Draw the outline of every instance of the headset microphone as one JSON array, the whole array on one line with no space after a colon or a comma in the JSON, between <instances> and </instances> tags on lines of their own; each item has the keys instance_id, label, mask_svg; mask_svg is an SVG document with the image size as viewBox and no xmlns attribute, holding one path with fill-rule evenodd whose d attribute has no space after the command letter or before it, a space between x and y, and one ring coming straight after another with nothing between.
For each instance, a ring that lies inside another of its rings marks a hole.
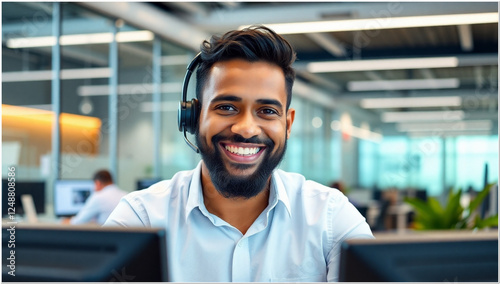
<instances>
[{"instance_id":1,"label":"headset microphone","mask_svg":"<svg viewBox=\"0 0 500 284\"><path fill-rule=\"evenodd\" d=\"M194 58L188 66L186 74L184 78L182 90L182 99L179 104L178 115L178 125L179 131L184 132L184 139L188 145L197 153L201 153L198 147L188 140L186 132L193 134L196 132L198 121L200 109L199 101L195 97L191 101L187 101L187 93L189 81L192 74L194 70L201 61L201 51Z\"/></svg>"}]
</instances>

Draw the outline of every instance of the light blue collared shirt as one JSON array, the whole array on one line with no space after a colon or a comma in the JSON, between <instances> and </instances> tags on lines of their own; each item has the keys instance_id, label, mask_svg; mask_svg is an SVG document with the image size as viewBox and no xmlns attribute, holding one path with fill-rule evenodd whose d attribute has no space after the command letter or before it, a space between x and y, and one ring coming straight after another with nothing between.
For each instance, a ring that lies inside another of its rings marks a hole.
<instances>
[{"instance_id":1,"label":"light blue collared shirt","mask_svg":"<svg viewBox=\"0 0 500 284\"><path fill-rule=\"evenodd\" d=\"M340 245L343 240L353 238L373 238L370 228L363 217L340 191L330 188L309 180L298 174L275 170L272 176L271 187L268 206L259 216L244 235L237 229L215 215L208 212L204 204L201 183L201 162L194 170L179 172L170 180L161 181L144 190L133 192L124 197L106 222L105 226L119 225L129 227L161 227L167 230L167 249L169 280L177 282L290 282L337 281L340 256Z\"/></svg>"}]
</instances>

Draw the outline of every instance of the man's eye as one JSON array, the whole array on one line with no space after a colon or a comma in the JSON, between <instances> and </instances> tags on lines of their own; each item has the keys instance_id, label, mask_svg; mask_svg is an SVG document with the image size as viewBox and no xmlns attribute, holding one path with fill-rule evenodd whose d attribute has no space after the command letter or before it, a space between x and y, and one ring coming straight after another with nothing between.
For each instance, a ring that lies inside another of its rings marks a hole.
<instances>
[{"instance_id":1,"label":"man's eye","mask_svg":"<svg viewBox=\"0 0 500 284\"><path fill-rule=\"evenodd\" d=\"M279 113L275 110L271 108L265 108L261 110L261 114L262 113L266 115L272 115L277 114Z\"/></svg>"},{"instance_id":2,"label":"man's eye","mask_svg":"<svg viewBox=\"0 0 500 284\"><path fill-rule=\"evenodd\" d=\"M233 106L229 105L220 105L222 106L217 106L216 108L217 110L228 111L234 111L236 110Z\"/></svg>"}]
</instances>

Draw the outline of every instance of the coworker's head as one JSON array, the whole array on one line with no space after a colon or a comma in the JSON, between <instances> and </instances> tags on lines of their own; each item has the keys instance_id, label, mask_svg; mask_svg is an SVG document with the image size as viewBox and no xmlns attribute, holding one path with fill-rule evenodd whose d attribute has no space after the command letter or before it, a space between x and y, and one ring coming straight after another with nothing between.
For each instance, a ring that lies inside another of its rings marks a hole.
<instances>
[{"instance_id":1,"label":"coworker's head","mask_svg":"<svg viewBox=\"0 0 500 284\"><path fill-rule=\"evenodd\" d=\"M99 170L94 174L93 179L95 186L95 190L97 191L101 190L108 185L112 184L113 182L113 180L111 174L108 170Z\"/></svg>"},{"instance_id":2,"label":"coworker's head","mask_svg":"<svg viewBox=\"0 0 500 284\"><path fill-rule=\"evenodd\" d=\"M212 182L220 193L227 198L251 198L266 188L272 172L283 158L294 117L295 110L289 108L294 77L294 72L291 66L295 58L295 53L287 41L272 31L264 27L256 27L238 31L231 31L221 37L213 36L210 41L205 41L202 45L202 62L198 70L197 96L201 103L200 115L196 137L196 141Z\"/></svg>"}]
</instances>

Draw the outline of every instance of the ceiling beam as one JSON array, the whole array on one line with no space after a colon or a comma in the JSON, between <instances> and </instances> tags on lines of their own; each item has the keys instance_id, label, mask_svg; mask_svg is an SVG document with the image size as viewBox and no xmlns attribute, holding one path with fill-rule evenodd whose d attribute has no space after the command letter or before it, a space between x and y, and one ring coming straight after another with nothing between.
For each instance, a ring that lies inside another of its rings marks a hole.
<instances>
[{"instance_id":1,"label":"ceiling beam","mask_svg":"<svg viewBox=\"0 0 500 284\"><path fill-rule=\"evenodd\" d=\"M200 4L201 3L192 2L172 1L170 2L159 2L163 5L167 7L174 7L190 14L195 14L208 15L208 13L207 9Z\"/></svg>"},{"instance_id":2,"label":"ceiling beam","mask_svg":"<svg viewBox=\"0 0 500 284\"><path fill-rule=\"evenodd\" d=\"M435 77L434 73L431 69L425 68L423 69L419 69L420 72L425 79L434 79Z\"/></svg>"},{"instance_id":3,"label":"ceiling beam","mask_svg":"<svg viewBox=\"0 0 500 284\"><path fill-rule=\"evenodd\" d=\"M361 71L365 68L357 68L360 66L367 66L364 64L376 64L372 61L381 61L381 63L387 60L392 63L395 61L405 61L410 60L419 63L420 58L427 60L428 62L435 63L431 60L436 58L446 59L446 63L451 64L454 60L455 67L476 66L484 66L497 65L498 59L498 53L486 53L482 54L461 55L459 56L452 55L446 56L444 55L431 57L413 56L410 58L381 58L374 59L352 60L318 61L312 61L302 60L294 64L294 67L298 70L308 70L308 65L312 63L321 65L333 63L337 67L339 66L346 70L337 70L337 68L330 70L325 69L317 73L340 72ZM391 67L394 69L426 69L430 67L421 66L415 67L409 65L402 68ZM377 67L381 66L374 66L373 69L378 71ZM392 70L388 68L384 69L380 68L380 70ZM350 65L356 65L351 70Z\"/></svg>"},{"instance_id":4,"label":"ceiling beam","mask_svg":"<svg viewBox=\"0 0 500 284\"><path fill-rule=\"evenodd\" d=\"M129 2L79 2L80 5L93 9L101 13L123 20L128 23L139 28L148 30L160 36L175 43L179 44L192 50L199 50L200 45L204 40L209 38L211 35L205 32L193 25L183 21L147 3Z\"/></svg>"},{"instance_id":5,"label":"ceiling beam","mask_svg":"<svg viewBox=\"0 0 500 284\"><path fill-rule=\"evenodd\" d=\"M334 37L327 33L307 33L305 35L315 42L320 46L330 53L336 57L342 57L346 56L346 50L343 44L336 39Z\"/></svg>"},{"instance_id":6,"label":"ceiling beam","mask_svg":"<svg viewBox=\"0 0 500 284\"><path fill-rule=\"evenodd\" d=\"M332 80L329 80L324 78L319 75L314 74L307 72L296 70L297 74L312 83L325 88L328 89L333 92L338 93L342 91L343 87L340 86L340 84Z\"/></svg>"},{"instance_id":7,"label":"ceiling beam","mask_svg":"<svg viewBox=\"0 0 500 284\"><path fill-rule=\"evenodd\" d=\"M458 25L457 27L462 51L468 52L473 50L474 47L473 42L473 37L471 25Z\"/></svg>"},{"instance_id":8,"label":"ceiling beam","mask_svg":"<svg viewBox=\"0 0 500 284\"><path fill-rule=\"evenodd\" d=\"M322 3L291 3L287 5L283 3L273 6L264 5L255 7L248 7L242 6L233 9L221 10L216 13L212 13L206 16L200 14L194 15L193 22L204 29L214 32L224 31L237 28L243 25L249 25L259 23L263 24L334 20L339 19L367 19L378 18L390 20L391 17L434 15L444 15L468 13L476 13L498 11L497 3L493 2L462 2L436 3L426 2L424 6L422 3L402 2L390 2L386 3L366 2L340 2L328 3L324 2Z\"/></svg>"},{"instance_id":9,"label":"ceiling beam","mask_svg":"<svg viewBox=\"0 0 500 284\"><path fill-rule=\"evenodd\" d=\"M365 98L386 98L413 97L432 97L455 96L459 96L465 98L474 98L475 93L477 92L477 88L472 88L468 89L439 90L412 90L404 93L393 92L389 93L385 91L377 91L355 92L346 92L338 94L337 97L339 100L352 101L358 101ZM489 96L487 93L482 93L480 98L487 98L494 100L498 100L496 91L493 90Z\"/></svg>"}]
</instances>

